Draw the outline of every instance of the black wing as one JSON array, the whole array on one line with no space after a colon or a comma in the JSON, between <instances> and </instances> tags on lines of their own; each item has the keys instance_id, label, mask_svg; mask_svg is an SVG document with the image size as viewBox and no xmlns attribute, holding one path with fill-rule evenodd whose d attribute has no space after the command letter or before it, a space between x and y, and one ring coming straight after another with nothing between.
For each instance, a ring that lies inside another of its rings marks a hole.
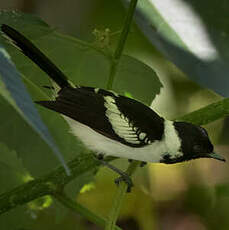
<instances>
[{"instance_id":1,"label":"black wing","mask_svg":"<svg viewBox=\"0 0 229 230\"><path fill-rule=\"evenodd\" d=\"M116 95L109 91L90 87L81 87L79 88L64 88L58 92L59 94L55 101L39 101L38 103L45 107L65 115L83 124L88 126L99 133L105 136L129 146L136 147L142 147L156 140L161 140L163 134L164 126L163 118L159 117L153 110L141 103L135 100L122 96Z\"/></svg>"},{"instance_id":2,"label":"black wing","mask_svg":"<svg viewBox=\"0 0 229 230\"><path fill-rule=\"evenodd\" d=\"M117 95L109 91L89 87L73 88L64 74L36 47L25 37L20 33L11 27L3 24L1 27L2 31L7 35L22 52L39 66L44 71L48 74L50 78L56 82L61 88L55 101L43 101L37 102L45 107L63 114L84 124L107 137L119 141L124 144L131 146L140 147L148 144L156 140L160 140L163 134L164 126L163 118L159 117L155 112L148 107L136 101L129 98Z\"/></svg>"}]
</instances>

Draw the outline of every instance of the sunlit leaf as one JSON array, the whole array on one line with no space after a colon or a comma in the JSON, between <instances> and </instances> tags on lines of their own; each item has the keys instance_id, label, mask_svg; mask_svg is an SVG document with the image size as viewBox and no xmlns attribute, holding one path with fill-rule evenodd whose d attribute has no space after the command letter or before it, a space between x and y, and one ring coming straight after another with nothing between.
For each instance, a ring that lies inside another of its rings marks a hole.
<instances>
[{"instance_id":1,"label":"sunlit leaf","mask_svg":"<svg viewBox=\"0 0 229 230\"><path fill-rule=\"evenodd\" d=\"M228 71L229 73L228 56L229 50L228 41L229 29L227 19L229 6L229 2L220 5L218 1L211 1L207 4L203 1L177 1L143 0L138 2L137 11L135 17L137 23L139 27L152 44L183 71L185 72L190 79L203 86L211 89L223 96L229 96L228 86L229 84ZM125 3L130 2L126 0Z\"/></svg>"}]
</instances>

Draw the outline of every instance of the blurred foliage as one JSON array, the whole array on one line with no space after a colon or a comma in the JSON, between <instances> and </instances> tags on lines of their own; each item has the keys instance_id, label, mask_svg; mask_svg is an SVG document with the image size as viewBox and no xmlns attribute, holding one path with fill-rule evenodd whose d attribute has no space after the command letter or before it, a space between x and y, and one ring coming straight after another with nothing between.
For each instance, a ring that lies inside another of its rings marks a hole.
<instances>
[{"instance_id":1,"label":"blurred foliage","mask_svg":"<svg viewBox=\"0 0 229 230\"><path fill-rule=\"evenodd\" d=\"M70 173L62 156L58 148L49 132L47 128L42 121L35 107L33 102L21 80L20 74L17 70L13 63L12 63L9 55L5 49L0 47L1 52L0 53L0 60L1 64L0 69L0 76L2 80L0 84L0 92L2 97L14 108L16 112L20 114L23 119L27 122L42 139L46 142L56 155L57 157L66 169L68 176Z\"/></svg>"},{"instance_id":2,"label":"blurred foliage","mask_svg":"<svg viewBox=\"0 0 229 230\"><path fill-rule=\"evenodd\" d=\"M162 2L159 0L143 0L139 2L136 15L136 21L142 31L153 45L159 49L164 55L186 73L189 78L204 87L210 88L222 96L228 97L228 90L229 80L227 76L229 71L228 64L229 57L228 42L229 31L227 18L229 5L229 1L222 1L219 5L216 0L211 0L207 5L204 1L188 0L170 1L166 0ZM126 0L125 2L130 2Z\"/></svg>"},{"instance_id":3,"label":"blurred foliage","mask_svg":"<svg viewBox=\"0 0 229 230\"><path fill-rule=\"evenodd\" d=\"M229 209L229 188L228 165L208 159L202 159L181 164L173 165L148 164L147 167L138 169L134 178L135 186L132 193L127 195L119 222L121 228L126 230L179 229L193 230L218 229L229 229L229 220L227 216ZM159 97L158 95L152 105L159 112L170 118L175 118L216 101L222 98L209 90L200 88L197 84L189 81L182 72L159 53L160 47L156 45L157 51L135 25L132 26L125 49L122 65L120 65L120 76L115 84L115 90L123 94L131 95L149 104L157 92L152 92L154 81L151 77L151 69L155 69L164 86ZM0 122L1 158L0 164L1 192L7 191L17 185L24 183L29 171L32 176L36 177L42 175L59 164L49 148L31 128L15 111L4 98L0 98L1 110ZM118 1L97 0L93 1L49 1L33 1L33 7L30 11L43 18L47 23L81 39L94 42L93 30L104 31L109 27L108 49L102 49L108 53L113 50L119 36L125 14L122 3ZM67 36L63 37L56 29L51 30L42 20L28 16L30 26L21 26L20 30L25 34L53 60L75 82L90 86L104 87L109 66L109 60L93 49L89 49ZM10 230L67 229L91 230L101 229L88 221L65 208L56 201L45 198L14 209L0 216L0 228ZM112 198L116 188L113 182L116 175L103 167L93 180L93 172L86 173L68 185L67 191L70 196L96 213L106 216L111 206ZM227 60L228 40L226 23L221 23L228 21L225 12L229 10L227 1L221 1L211 0L206 4L191 0L189 2L207 26L210 35L219 49L222 56ZM65 158L81 157L80 153L83 148L68 131L68 127L64 120L54 113L38 109ZM33 64L16 50L5 44L23 77L25 83L34 100L50 96L50 91L36 87L49 84L46 76ZM216 146L215 151L225 156L229 153L228 146L228 139L223 137L228 134L228 124L220 120L206 126ZM223 91L229 89L224 77L219 78L212 64L204 62L203 66L206 73L201 72L199 79L203 82L204 77L212 84L209 74L217 78L217 86L222 86ZM190 76L197 70L186 58L182 51L170 44L168 52L177 58L179 62L185 62L189 64L188 68ZM9 1L0 1L0 7L26 10L26 1L21 0ZM88 191L78 194L84 184L92 181L96 183ZM126 168L127 160L119 160L114 162L119 168ZM222 43L220 37L215 36L215 32L225 36ZM45 207L48 201L52 205ZM11 25L18 26L16 22ZM222 147L221 143L227 144ZM222 71L226 72L224 67Z\"/></svg>"}]
</instances>

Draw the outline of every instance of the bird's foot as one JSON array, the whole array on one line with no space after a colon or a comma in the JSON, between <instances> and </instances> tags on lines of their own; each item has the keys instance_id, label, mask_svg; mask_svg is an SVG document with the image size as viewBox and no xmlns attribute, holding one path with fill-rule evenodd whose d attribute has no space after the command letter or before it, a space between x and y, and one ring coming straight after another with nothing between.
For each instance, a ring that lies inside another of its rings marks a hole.
<instances>
[{"instance_id":1,"label":"bird's foot","mask_svg":"<svg viewBox=\"0 0 229 230\"><path fill-rule=\"evenodd\" d=\"M128 193L131 192L132 186L133 188L133 184L132 180L128 174L122 174L121 176L115 179L115 184L118 185L121 183L119 182L125 182L127 185L127 191Z\"/></svg>"}]
</instances>

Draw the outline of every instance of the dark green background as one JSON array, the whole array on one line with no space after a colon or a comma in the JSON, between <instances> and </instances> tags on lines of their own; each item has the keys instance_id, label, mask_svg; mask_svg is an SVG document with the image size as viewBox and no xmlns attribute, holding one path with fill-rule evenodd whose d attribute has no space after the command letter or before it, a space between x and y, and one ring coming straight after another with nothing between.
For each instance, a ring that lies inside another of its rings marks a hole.
<instances>
[{"instance_id":1,"label":"dark green background","mask_svg":"<svg viewBox=\"0 0 229 230\"><path fill-rule=\"evenodd\" d=\"M143 230L160 229L225 229L229 228L228 214L229 210L228 189L228 165L211 160L202 159L181 164L168 166L155 164L138 170L134 179L135 187L132 194L128 195L123 208L119 223L124 229L139 229ZM156 98L154 108L163 115L171 119L219 100L221 96L189 80L194 74L195 68L185 53L180 56L178 50L174 48L171 60L174 55L182 62L188 65L190 71L186 71L187 76L164 56L158 46L153 47L151 42L144 37L139 28L133 25L124 52L135 59L123 59L123 68L120 75L120 80L116 80L121 86L117 87L121 93L127 92L140 100L149 103L156 92L152 92L154 82L150 77L148 67L138 73L139 67L135 64L136 58L152 68L158 75L164 85L161 96ZM48 147L32 129L15 111L4 98L0 97L1 112L0 121L0 129L1 165L0 169L1 187L0 192L4 192L15 186L28 180L28 170L31 176L35 177L49 171L59 164ZM93 31L95 27L100 30L108 28L113 32L118 32L122 28L125 12L121 2L108 0L80 1L71 0L65 1L4 1L0 2L0 9L15 9L34 14L40 17L58 32L71 35L86 41L94 41ZM15 209L5 214L0 217L0 229L14 230L63 229L69 230L78 229L101 229L63 207L55 201L45 209L42 205L47 202L47 198ZM78 47L72 48L73 42L62 45L62 37L58 35L53 34L42 37L37 43L45 50L50 50L49 54L54 62L63 69L68 76L76 76L73 80L88 85L104 87L104 80L107 70L107 61L96 52L89 50L86 57L87 62ZM109 211L114 193L116 189L113 180L116 176L107 169L102 168L93 180L91 173L68 185L68 193L80 202L95 212L105 216ZM189 0L190 4L206 23L209 34L220 52L226 65L228 60L228 21L229 3L225 1L205 1L201 4L197 1ZM67 160L76 157L82 147L68 132L68 126L59 115L39 108L43 119ZM24 80L33 99L40 99L44 95L39 87L48 83L46 76L35 66L31 67L31 62L21 55L15 54L15 61L19 70L26 76ZM218 152L227 158L228 152L228 122L221 120L205 126ZM207 83L217 81L221 87L222 92L227 92L228 86L223 78L219 78L216 71L213 78L207 78ZM89 181L95 181L95 188L78 196L77 194L82 184ZM115 48L119 33L111 37L111 47ZM115 162L121 169L127 166L126 160L119 160ZM207 87L206 80L207 72L200 77L203 86ZM223 40L216 36L222 33L226 34ZM212 67L211 63L203 63L204 65ZM28 84L27 80L31 81L36 85ZM38 30L37 39L41 35ZM212 74L211 69L205 68ZM129 71L124 71L127 66ZM166 49L171 47L167 44ZM14 50L10 48L13 55Z\"/></svg>"}]
</instances>

